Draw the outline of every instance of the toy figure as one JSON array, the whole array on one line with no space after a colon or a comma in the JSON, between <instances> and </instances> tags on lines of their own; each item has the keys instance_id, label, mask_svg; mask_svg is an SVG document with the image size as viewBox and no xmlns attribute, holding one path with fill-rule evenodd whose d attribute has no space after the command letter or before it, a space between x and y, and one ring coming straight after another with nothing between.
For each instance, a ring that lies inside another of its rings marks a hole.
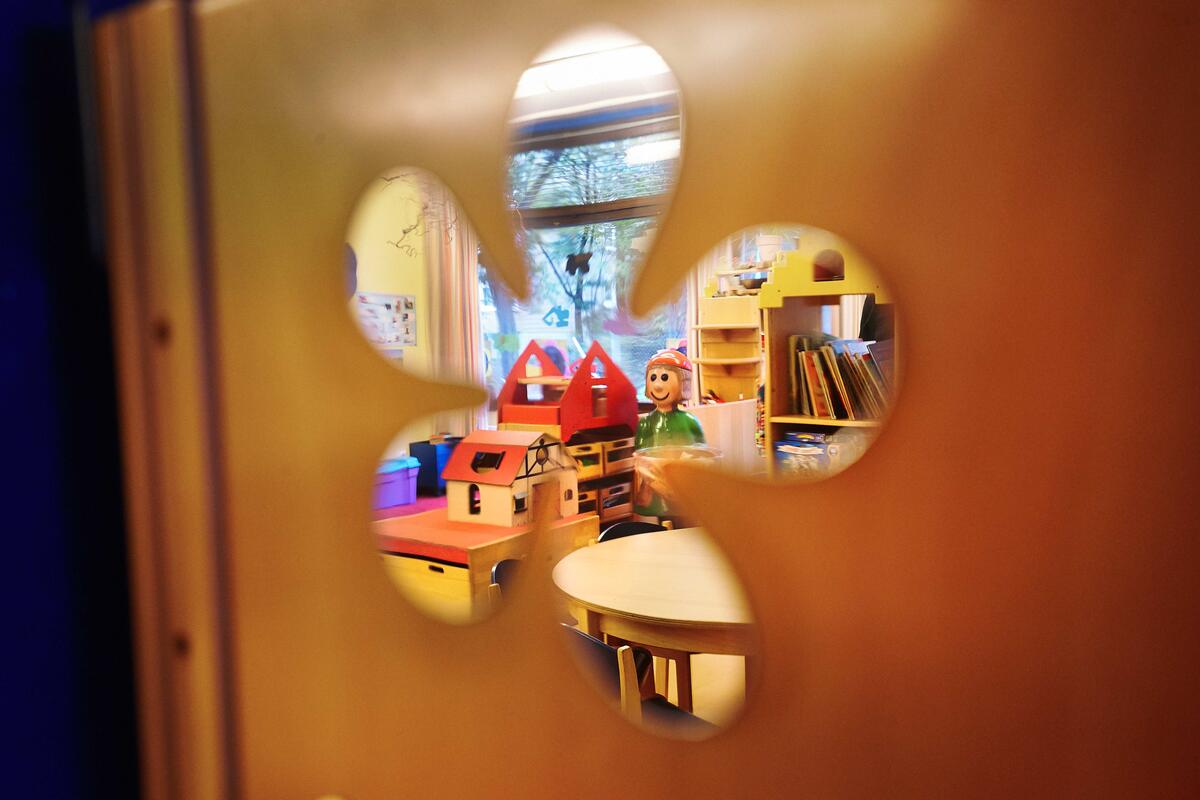
<instances>
[{"instance_id":1,"label":"toy figure","mask_svg":"<svg viewBox=\"0 0 1200 800\"><path fill-rule=\"evenodd\" d=\"M677 350L662 350L653 355L646 366L646 396L655 404L655 409L639 420L635 440L635 451L642 452L655 448L685 447L705 444L704 433L696 417L678 407L690 394L692 369L689 360ZM666 501L662 494L664 488L656 475L656 470L640 469L634 503L634 513L641 517L657 520L669 514Z\"/></svg>"}]
</instances>

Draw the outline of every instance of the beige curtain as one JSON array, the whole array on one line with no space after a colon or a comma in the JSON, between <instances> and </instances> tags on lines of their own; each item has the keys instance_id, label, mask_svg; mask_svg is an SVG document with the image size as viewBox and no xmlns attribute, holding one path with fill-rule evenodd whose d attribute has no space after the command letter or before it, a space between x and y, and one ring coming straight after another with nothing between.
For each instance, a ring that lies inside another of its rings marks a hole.
<instances>
[{"instance_id":1,"label":"beige curtain","mask_svg":"<svg viewBox=\"0 0 1200 800\"><path fill-rule=\"evenodd\" d=\"M424 180L422 184L426 218L425 253L432 308L430 321L431 349L433 356L433 377L442 380L483 385L483 374L478 267L478 238L448 190L436 180ZM435 430L464 436L486 423L486 406L475 409L441 413L435 417Z\"/></svg>"}]
</instances>

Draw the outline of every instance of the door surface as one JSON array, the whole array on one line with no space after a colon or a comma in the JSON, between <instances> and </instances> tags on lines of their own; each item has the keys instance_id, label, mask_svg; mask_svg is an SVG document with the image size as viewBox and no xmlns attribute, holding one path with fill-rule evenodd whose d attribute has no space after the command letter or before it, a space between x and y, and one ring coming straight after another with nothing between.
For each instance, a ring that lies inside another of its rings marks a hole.
<instances>
[{"instance_id":1,"label":"door surface","mask_svg":"<svg viewBox=\"0 0 1200 800\"><path fill-rule=\"evenodd\" d=\"M1195 21L1188 3L1138 14L1128 4L743 2L528 2L228 0L142 6L103 23L99 35L132 505L145 752L153 794L193 797L679 797L1157 795L1195 785L1195 707L1185 698L1197 647L1192 612L1194 408L1197 327L1185 321L1197 283L1185 174L1194 163L1185 72L1195 69ZM632 298L635 313L651 308L717 240L749 224L814 223L851 241L883 272L904 312L904 384L888 426L862 461L829 482L775 486L687 472L684 493L743 578L764 640L745 715L733 729L699 745L658 739L627 726L584 681L556 640L549 581L535 572L495 619L469 628L442 625L416 612L388 582L368 531L374 463L394 433L424 414L478 402L480 389L434 384L389 367L361 337L345 311L341 269L346 224L363 187L384 169L404 165L430 169L452 188L503 276L518 290L524 283L503 200L507 108L521 70L553 36L597 20L634 32L664 55L682 86L685 129L679 188Z\"/></svg>"}]
</instances>

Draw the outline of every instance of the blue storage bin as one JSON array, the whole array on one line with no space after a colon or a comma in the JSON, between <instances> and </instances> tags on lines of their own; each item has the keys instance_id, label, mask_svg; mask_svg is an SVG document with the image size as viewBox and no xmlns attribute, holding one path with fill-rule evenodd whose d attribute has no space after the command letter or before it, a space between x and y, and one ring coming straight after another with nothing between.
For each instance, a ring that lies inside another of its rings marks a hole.
<instances>
[{"instance_id":1,"label":"blue storage bin","mask_svg":"<svg viewBox=\"0 0 1200 800\"><path fill-rule=\"evenodd\" d=\"M420 464L417 480L417 488L420 493L442 495L445 491L445 483L442 477L442 472L454 449L463 437L447 437L443 441L433 444L427 441L409 443L409 455L416 458Z\"/></svg>"}]
</instances>

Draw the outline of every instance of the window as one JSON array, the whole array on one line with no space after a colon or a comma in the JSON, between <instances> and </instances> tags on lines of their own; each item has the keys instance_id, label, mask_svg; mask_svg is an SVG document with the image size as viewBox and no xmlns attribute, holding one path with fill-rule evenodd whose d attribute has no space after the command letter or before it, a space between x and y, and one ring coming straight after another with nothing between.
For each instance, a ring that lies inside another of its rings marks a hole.
<instances>
[{"instance_id":1,"label":"window","mask_svg":"<svg viewBox=\"0 0 1200 800\"><path fill-rule=\"evenodd\" d=\"M472 456L471 466L472 470L478 473L482 473L491 471L499 467L505 454L505 451L493 452L478 451Z\"/></svg>"},{"instance_id":2,"label":"window","mask_svg":"<svg viewBox=\"0 0 1200 800\"><path fill-rule=\"evenodd\" d=\"M517 237L530 271L530 298L520 304L480 265L481 328L484 341L487 387L495 397L525 344L534 338L551 354L562 355L565 367L581 358L594 338L638 389L643 390L645 363L656 350L677 345L688 336L688 308L683 291L644 319L633 318L628 306L637 266L652 237L677 167L678 132L667 132L562 148L517 152L509 163L510 202L523 222Z\"/></svg>"},{"instance_id":3,"label":"window","mask_svg":"<svg viewBox=\"0 0 1200 800\"><path fill-rule=\"evenodd\" d=\"M568 501L572 499L574 494L572 489L569 488L564 491L564 500Z\"/></svg>"},{"instance_id":4,"label":"window","mask_svg":"<svg viewBox=\"0 0 1200 800\"><path fill-rule=\"evenodd\" d=\"M476 484L469 485L469 514L476 515L480 514L481 508L481 496L480 487Z\"/></svg>"},{"instance_id":5,"label":"window","mask_svg":"<svg viewBox=\"0 0 1200 800\"><path fill-rule=\"evenodd\" d=\"M513 497L514 511L516 513L521 513L527 511L527 493L521 492L523 493L514 493Z\"/></svg>"}]
</instances>

